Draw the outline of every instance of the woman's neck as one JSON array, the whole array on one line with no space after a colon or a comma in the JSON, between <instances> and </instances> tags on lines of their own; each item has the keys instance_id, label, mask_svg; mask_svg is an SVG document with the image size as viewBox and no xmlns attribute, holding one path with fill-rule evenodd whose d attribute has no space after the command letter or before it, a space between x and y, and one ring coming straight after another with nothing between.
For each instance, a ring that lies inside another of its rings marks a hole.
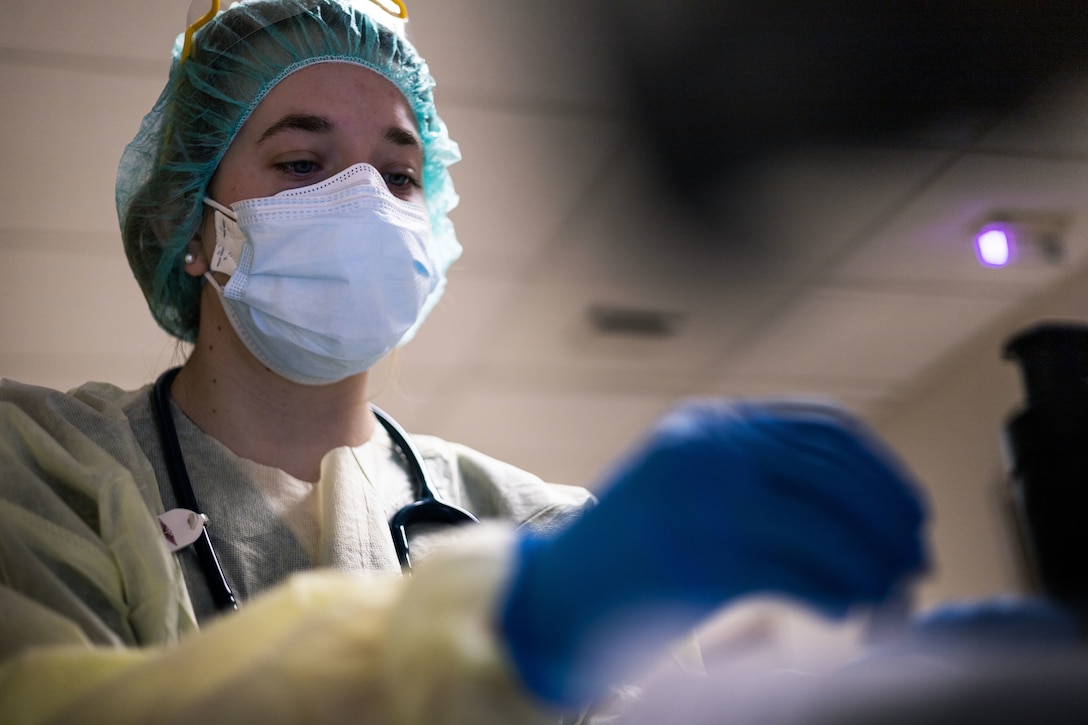
<instances>
[{"instance_id":1,"label":"woman's neck","mask_svg":"<svg viewBox=\"0 0 1088 725\"><path fill-rule=\"evenodd\" d=\"M325 454L336 447L360 445L370 439L375 422L367 400L367 373L362 373L330 385L309 386L291 382L274 373L253 357L237 337L218 304L203 304L201 325L193 352L174 382L171 391L172 400L199 427L241 457L281 469L301 480L316 481L320 478L320 463Z\"/></svg>"}]
</instances>

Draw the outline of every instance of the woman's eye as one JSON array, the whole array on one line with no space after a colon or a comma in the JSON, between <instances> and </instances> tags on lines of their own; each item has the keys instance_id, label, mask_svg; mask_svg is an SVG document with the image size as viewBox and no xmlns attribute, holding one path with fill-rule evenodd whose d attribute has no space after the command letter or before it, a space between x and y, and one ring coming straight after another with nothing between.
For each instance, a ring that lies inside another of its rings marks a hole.
<instances>
[{"instance_id":1,"label":"woman's eye","mask_svg":"<svg viewBox=\"0 0 1088 725\"><path fill-rule=\"evenodd\" d=\"M412 186L419 186L418 182L411 176L406 174L394 172L382 174L386 182L391 188L401 189Z\"/></svg>"},{"instance_id":2,"label":"woman's eye","mask_svg":"<svg viewBox=\"0 0 1088 725\"><path fill-rule=\"evenodd\" d=\"M311 174L318 170L319 166L316 162L309 160L298 160L280 163L276 165L279 170L297 176L306 176Z\"/></svg>"}]
</instances>

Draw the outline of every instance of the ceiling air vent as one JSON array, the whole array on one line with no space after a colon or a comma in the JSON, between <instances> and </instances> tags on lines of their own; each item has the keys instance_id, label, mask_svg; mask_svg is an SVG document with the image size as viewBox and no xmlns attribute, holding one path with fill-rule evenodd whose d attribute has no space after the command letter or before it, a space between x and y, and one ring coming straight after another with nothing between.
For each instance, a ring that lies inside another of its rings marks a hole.
<instances>
[{"instance_id":1,"label":"ceiling air vent","mask_svg":"<svg viewBox=\"0 0 1088 725\"><path fill-rule=\"evenodd\" d=\"M591 305L588 310L588 317L593 330L599 335L618 336L645 339L662 339L676 336L684 317L682 313L650 309L644 309L603 305Z\"/></svg>"}]
</instances>

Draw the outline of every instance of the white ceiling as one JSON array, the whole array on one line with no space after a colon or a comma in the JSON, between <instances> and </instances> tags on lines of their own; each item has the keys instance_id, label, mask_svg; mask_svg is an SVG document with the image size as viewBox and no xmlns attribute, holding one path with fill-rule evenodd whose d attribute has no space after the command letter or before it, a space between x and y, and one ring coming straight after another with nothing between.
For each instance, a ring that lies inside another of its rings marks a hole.
<instances>
[{"instance_id":1,"label":"white ceiling","mask_svg":"<svg viewBox=\"0 0 1088 725\"><path fill-rule=\"evenodd\" d=\"M608 29L583 16L561 16L550 3L521 4L498 0L411 0L412 35L437 76L439 108L465 156L453 172L463 203L453 216L466 254L452 269L446 298L415 340L375 377L376 399L411 429L459 440L556 480L589 484L602 467L679 397L800 392L832 395L874 418L895 407L951 354L1069 275L1088 254L1084 200L1088 195L1088 87L1069 86L975 133L928 136L915 144L799 153L769 161L750 182L746 204L760 222L765 254L753 260L724 229L711 245L661 200L665 179L651 172L602 69ZM116 161L165 81L168 50L186 15L189 0L53 0L45 2L4 1L0 38L0 305L0 375L67 389L90 378L139 387L184 353L153 324L124 260L112 208ZM1015 267L995 271L978 266L970 242L974 227L995 210L1066 218L1064 260L1058 265L1027 253ZM597 304L676 314L676 335L655 341L594 333L586 311Z\"/></svg>"}]
</instances>

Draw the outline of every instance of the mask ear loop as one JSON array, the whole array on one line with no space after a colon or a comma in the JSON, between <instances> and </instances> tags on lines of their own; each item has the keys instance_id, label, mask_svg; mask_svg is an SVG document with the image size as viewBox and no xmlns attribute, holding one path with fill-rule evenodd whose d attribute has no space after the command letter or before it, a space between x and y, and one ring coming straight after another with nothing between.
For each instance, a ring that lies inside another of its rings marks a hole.
<instances>
[{"instance_id":1,"label":"mask ear loop","mask_svg":"<svg viewBox=\"0 0 1088 725\"><path fill-rule=\"evenodd\" d=\"M203 202L214 210L214 227L216 238L216 242L209 265L209 272L204 275L210 279L210 272L221 272L228 275L233 275L237 269L245 241L245 235L237 223L237 216L233 210L217 202L209 197L204 197Z\"/></svg>"},{"instance_id":2,"label":"mask ear loop","mask_svg":"<svg viewBox=\"0 0 1088 725\"><path fill-rule=\"evenodd\" d=\"M204 15L191 24L186 28L179 63L184 63L191 53L192 45L192 38L195 32L212 20L220 10L220 0L211 0L211 9Z\"/></svg>"}]
</instances>

